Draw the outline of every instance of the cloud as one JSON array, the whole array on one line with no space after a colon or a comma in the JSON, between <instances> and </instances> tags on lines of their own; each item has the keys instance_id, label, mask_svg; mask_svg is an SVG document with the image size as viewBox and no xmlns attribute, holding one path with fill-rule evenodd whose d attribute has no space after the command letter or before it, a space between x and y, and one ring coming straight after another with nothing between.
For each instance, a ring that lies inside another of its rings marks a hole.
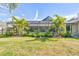
<instances>
[{"instance_id":1,"label":"cloud","mask_svg":"<svg viewBox=\"0 0 79 59\"><path fill-rule=\"evenodd\" d=\"M21 19L21 17L17 16L15 16L16 18Z\"/></svg>"},{"instance_id":2,"label":"cloud","mask_svg":"<svg viewBox=\"0 0 79 59\"><path fill-rule=\"evenodd\" d=\"M37 8L34 20L37 20L38 16L38 10Z\"/></svg>"},{"instance_id":3,"label":"cloud","mask_svg":"<svg viewBox=\"0 0 79 59\"><path fill-rule=\"evenodd\" d=\"M6 16L8 14L4 13L0 13L0 16Z\"/></svg>"},{"instance_id":4,"label":"cloud","mask_svg":"<svg viewBox=\"0 0 79 59\"><path fill-rule=\"evenodd\" d=\"M25 17L25 14L22 14L23 17Z\"/></svg>"},{"instance_id":5,"label":"cloud","mask_svg":"<svg viewBox=\"0 0 79 59\"><path fill-rule=\"evenodd\" d=\"M2 5L0 5L0 8L7 10L8 8Z\"/></svg>"},{"instance_id":6,"label":"cloud","mask_svg":"<svg viewBox=\"0 0 79 59\"><path fill-rule=\"evenodd\" d=\"M12 18L10 17L5 20L6 21L12 21ZM16 18L21 19L19 16L15 16Z\"/></svg>"},{"instance_id":7,"label":"cloud","mask_svg":"<svg viewBox=\"0 0 79 59\"><path fill-rule=\"evenodd\" d=\"M72 18L79 16L76 14L72 14L70 15L65 16L66 19L69 20Z\"/></svg>"}]
</instances>

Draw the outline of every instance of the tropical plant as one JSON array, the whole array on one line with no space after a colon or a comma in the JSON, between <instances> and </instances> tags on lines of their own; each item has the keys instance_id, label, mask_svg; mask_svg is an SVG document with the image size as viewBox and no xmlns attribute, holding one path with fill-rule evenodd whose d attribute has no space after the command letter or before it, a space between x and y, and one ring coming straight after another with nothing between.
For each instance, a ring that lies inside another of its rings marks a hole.
<instances>
[{"instance_id":1,"label":"tropical plant","mask_svg":"<svg viewBox=\"0 0 79 59\"><path fill-rule=\"evenodd\" d=\"M12 20L13 28L16 28L16 31L20 37L24 32L25 31L29 29L28 26L28 22L24 19L26 18L22 18L21 20L17 18L14 16L13 15Z\"/></svg>"},{"instance_id":2,"label":"tropical plant","mask_svg":"<svg viewBox=\"0 0 79 59\"><path fill-rule=\"evenodd\" d=\"M52 32L54 32L54 36L60 36L64 33L66 33L66 27L65 22L65 18L58 15L55 15L55 18L52 19L52 25L51 29L52 27Z\"/></svg>"}]
</instances>

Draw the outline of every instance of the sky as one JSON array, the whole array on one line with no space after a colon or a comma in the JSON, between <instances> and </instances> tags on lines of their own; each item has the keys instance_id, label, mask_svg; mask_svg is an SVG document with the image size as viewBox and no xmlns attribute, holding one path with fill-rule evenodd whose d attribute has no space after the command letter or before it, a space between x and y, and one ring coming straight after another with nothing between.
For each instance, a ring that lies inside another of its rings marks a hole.
<instances>
[{"instance_id":1,"label":"sky","mask_svg":"<svg viewBox=\"0 0 79 59\"><path fill-rule=\"evenodd\" d=\"M51 16L52 17L56 14L61 15L59 16L67 17L65 18L70 19L72 17L78 16L77 15L79 12L79 3L20 3L14 11L13 11L12 15L17 16L19 18L23 18L24 17L29 21L38 21L43 19L47 17L47 16ZM1 4L0 5L0 20L4 21L8 21L10 18L10 14L8 8L7 8Z\"/></svg>"}]
</instances>

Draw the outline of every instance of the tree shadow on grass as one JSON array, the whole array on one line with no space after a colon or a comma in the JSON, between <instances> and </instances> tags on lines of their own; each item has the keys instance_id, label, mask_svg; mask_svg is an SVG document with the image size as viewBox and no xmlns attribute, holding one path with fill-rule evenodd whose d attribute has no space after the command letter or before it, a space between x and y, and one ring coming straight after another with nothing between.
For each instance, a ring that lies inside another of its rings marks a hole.
<instances>
[{"instance_id":1,"label":"tree shadow on grass","mask_svg":"<svg viewBox=\"0 0 79 59\"><path fill-rule=\"evenodd\" d=\"M36 37L35 40L40 40L38 41L44 42L48 40L48 38L42 37Z\"/></svg>"},{"instance_id":2,"label":"tree shadow on grass","mask_svg":"<svg viewBox=\"0 0 79 59\"><path fill-rule=\"evenodd\" d=\"M56 39L57 40L53 39L55 40L48 40L51 41L59 41Z\"/></svg>"},{"instance_id":3,"label":"tree shadow on grass","mask_svg":"<svg viewBox=\"0 0 79 59\"><path fill-rule=\"evenodd\" d=\"M34 37L34 39L30 40L26 40L26 42L38 41L44 42L50 39L47 37Z\"/></svg>"},{"instance_id":4,"label":"tree shadow on grass","mask_svg":"<svg viewBox=\"0 0 79 59\"><path fill-rule=\"evenodd\" d=\"M38 41L44 42L47 41L59 41L56 39L52 39L52 40L48 37L34 37L34 39L32 40L26 40L26 42Z\"/></svg>"},{"instance_id":5,"label":"tree shadow on grass","mask_svg":"<svg viewBox=\"0 0 79 59\"><path fill-rule=\"evenodd\" d=\"M26 40L26 42L28 42L37 41L34 39L32 40Z\"/></svg>"}]
</instances>

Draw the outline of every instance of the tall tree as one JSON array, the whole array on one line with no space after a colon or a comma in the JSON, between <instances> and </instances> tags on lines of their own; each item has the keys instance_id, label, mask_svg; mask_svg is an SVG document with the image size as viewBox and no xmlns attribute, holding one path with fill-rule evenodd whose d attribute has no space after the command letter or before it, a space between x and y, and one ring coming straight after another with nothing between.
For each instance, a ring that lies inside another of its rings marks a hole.
<instances>
[{"instance_id":1,"label":"tall tree","mask_svg":"<svg viewBox=\"0 0 79 59\"><path fill-rule=\"evenodd\" d=\"M55 19L54 17L52 20L53 25L52 23L52 29L54 33L54 36L59 36L64 35L64 34L66 31L65 18L58 15L55 15Z\"/></svg>"},{"instance_id":2,"label":"tall tree","mask_svg":"<svg viewBox=\"0 0 79 59\"><path fill-rule=\"evenodd\" d=\"M8 3L9 4L6 4L8 9L9 9L10 14L11 13L17 8L18 4L19 3Z\"/></svg>"}]
</instances>

